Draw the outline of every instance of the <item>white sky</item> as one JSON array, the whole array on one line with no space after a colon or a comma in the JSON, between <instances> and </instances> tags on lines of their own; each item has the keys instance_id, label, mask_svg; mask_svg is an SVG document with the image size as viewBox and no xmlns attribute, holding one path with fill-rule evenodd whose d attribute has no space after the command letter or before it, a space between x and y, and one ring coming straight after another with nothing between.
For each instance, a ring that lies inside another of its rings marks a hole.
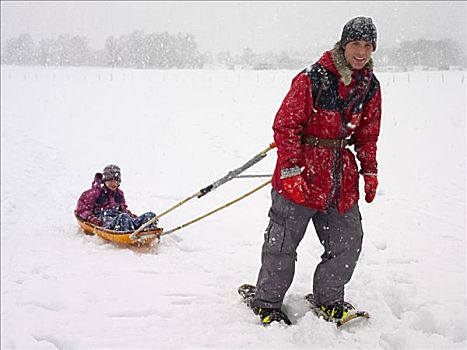
<instances>
[{"instance_id":1,"label":"white sky","mask_svg":"<svg viewBox=\"0 0 467 350\"><path fill-rule=\"evenodd\" d=\"M307 1L293 2L181 2L95 1L83 2L61 1L52 2L48 1L1 1L1 31L2 41L23 33L30 33L35 41L45 38L55 38L62 33L86 36L93 48L103 48L106 38L111 35L118 36L141 30L147 33L168 31L173 34L180 32L193 34L200 50L215 53L228 50L234 53L239 53L248 46L256 52L304 49L315 47L330 47L338 40L343 26L351 18L359 15L372 16L378 29L378 47L395 46L399 41L423 38L436 40L452 38L465 50L466 34L466 1L440 2L427 1L409 2L387 1L362 2L344 1L316 2Z\"/></svg>"}]
</instances>

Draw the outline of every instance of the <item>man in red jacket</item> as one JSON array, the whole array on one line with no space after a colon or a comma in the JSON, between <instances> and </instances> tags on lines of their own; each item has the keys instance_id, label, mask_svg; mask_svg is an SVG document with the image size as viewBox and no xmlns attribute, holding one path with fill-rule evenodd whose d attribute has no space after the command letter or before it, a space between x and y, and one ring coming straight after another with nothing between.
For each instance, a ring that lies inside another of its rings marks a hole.
<instances>
[{"instance_id":1,"label":"man in red jacket","mask_svg":"<svg viewBox=\"0 0 467 350\"><path fill-rule=\"evenodd\" d=\"M272 205L269 213L270 221L265 233L265 239L262 250L262 261L252 305L265 325L275 321L291 322L281 310L284 297L293 280L297 248L311 219L324 250L314 275L313 286L314 299L323 312L337 321L346 315L352 306L344 300L344 286L350 280L360 254L363 234L358 204L359 194L359 173L364 179L365 201L372 202L375 196L378 183L376 154L381 118L381 93L379 83L373 73L372 53L376 48L377 31L371 18L357 17L345 24L340 40L315 63L296 76L274 120L273 128L278 157L272 181ZM360 164L360 172L355 159L355 155ZM349 148L353 144L356 155Z\"/></svg>"}]
</instances>

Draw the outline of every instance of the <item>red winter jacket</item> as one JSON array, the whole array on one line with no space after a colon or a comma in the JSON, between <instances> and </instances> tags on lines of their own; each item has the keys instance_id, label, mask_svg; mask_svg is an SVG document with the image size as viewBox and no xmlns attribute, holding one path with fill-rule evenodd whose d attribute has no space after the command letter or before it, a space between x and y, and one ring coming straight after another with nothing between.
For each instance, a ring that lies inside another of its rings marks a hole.
<instances>
[{"instance_id":1,"label":"red winter jacket","mask_svg":"<svg viewBox=\"0 0 467 350\"><path fill-rule=\"evenodd\" d=\"M330 139L343 139L351 136L355 143L356 155L360 162L361 174L377 174L376 145L379 135L381 116L381 93L379 84L371 69L371 63L360 70L352 71L346 67L342 51L336 47L332 50L325 52L315 65L297 75L293 80L291 87L275 117L273 128L278 157L272 181L273 188L291 201L286 191L282 191L281 170L297 166L303 169L302 174L312 194L303 205L323 211L335 203L340 212L345 212L359 200L359 173L354 155L349 148L316 147L302 143L302 136L312 136ZM316 90L321 83L323 87L318 103L313 113L313 96L317 96ZM346 86L342 79L345 73L351 81Z\"/></svg>"}]
</instances>

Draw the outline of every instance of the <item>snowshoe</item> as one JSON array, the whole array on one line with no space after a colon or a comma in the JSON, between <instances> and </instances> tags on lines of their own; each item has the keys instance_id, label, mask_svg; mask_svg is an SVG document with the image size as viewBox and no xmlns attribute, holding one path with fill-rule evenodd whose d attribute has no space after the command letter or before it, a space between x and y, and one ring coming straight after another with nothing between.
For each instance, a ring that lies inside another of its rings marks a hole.
<instances>
[{"instance_id":1,"label":"snowshoe","mask_svg":"<svg viewBox=\"0 0 467 350\"><path fill-rule=\"evenodd\" d=\"M305 296L305 298L310 304L311 308L313 312L317 317L321 317L325 320L329 322L334 322L339 327L350 321L354 319L363 317L368 319L370 314L366 311L360 310L356 310L353 305L345 301L339 302L334 303L328 306L318 305L315 302L313 294L310 293Z\"/></svg>"},{"instance_id":2,"label":"snowshoe","mask_svg":"<svg viewBox=\"0 0 467 350\"><path fill-rule=\"evenodd\" d=\"M267 308L262 308L254 306L253 302L256 290L255 286L248 284L243 284L238 288L238 292L243 299L247 306L257 315L258 315L263 325L268 325L274 322L284 322L287 326L292 324L286 314L279 309Z\"/></svg>"},{"instance_id":3,"label":"snowshoe","mask_svg":"<svg viewBox=\"0 0 467 350\"><path fill-rule=\"evenodd\" d=\"M239 285L238 292L243 299L247 306L253 310L253 312L257 315L259 311L259 308L253 306L252 303L255 295L256 287L252 285L248 284L244 284L240 286Z\"/></svg>"}]
</instances>

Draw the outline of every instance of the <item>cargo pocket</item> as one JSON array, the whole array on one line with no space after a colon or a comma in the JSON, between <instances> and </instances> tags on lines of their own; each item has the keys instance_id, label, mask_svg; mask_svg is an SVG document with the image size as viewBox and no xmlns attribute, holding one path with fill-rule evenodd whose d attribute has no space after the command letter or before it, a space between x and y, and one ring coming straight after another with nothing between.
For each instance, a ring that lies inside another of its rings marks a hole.
<instances>
[{"instance_id":1,"label":"cargo pocket","mask_svg":"<svg viewBox=\"0 0 467 350\"><path fill-rule=\"evenodd\" d=\"M275 253L280 253L282 250L284 244L286 228L286 220L282 217L272 209L269 212L270 220L267 228L265 232L265 243L267 247L268 251Z\"/></svg>"}]
</instances>

